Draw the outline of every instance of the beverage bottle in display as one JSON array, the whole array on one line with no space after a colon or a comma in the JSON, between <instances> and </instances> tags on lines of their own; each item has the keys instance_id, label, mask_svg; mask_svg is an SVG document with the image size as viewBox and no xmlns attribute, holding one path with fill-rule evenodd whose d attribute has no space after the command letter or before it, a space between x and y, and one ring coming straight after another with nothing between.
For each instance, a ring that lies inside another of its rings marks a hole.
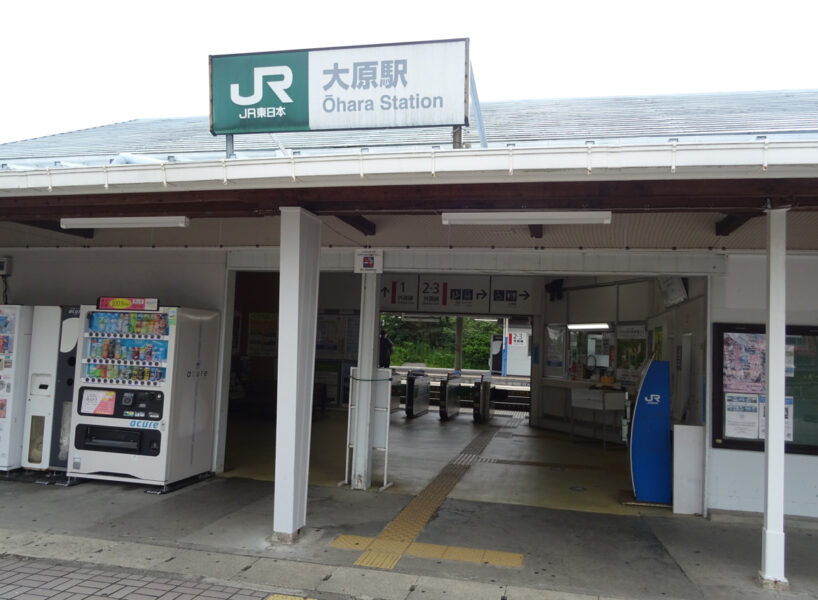
<instances>
[{"instance_id":1,"label":"beverage bottle in display","mask_svg":"<svg viewBox=\"0 0 818 600\"><path fill-rule=\"evenodd\" d=\"M108 371L110 378L114 379L118 379L119 377L119 367L116 365L111 365Z\"/></svg>"},{"instance_id":2,"label":"beverage bottle in display","mask_svg":"<svg viewBox=\"0 0 818 600\"><path fill-rule=\"evenodd\" d=\"M155 335L161 335L161 319L158 315L154 317L153 325L153 329L152 333Z\"/></svg>"},{"instance_id":3,"label":"beverage bottle in display","mask_svg":"<svg viewBox=\"0 0 818 600\"><path fill-rule=\"evenodd\" d=\"M139 347L139 360L141 361L145 361L146 359L146 345L145 347L144 345Z\"/></svg>"},{"instance_id":4,"label":"beverage bottle in display","mask_svg":"<svg viewBox=\"0 0 818 600\"><path fill-rule=\"evenodd\" d=\"M129 333L136 333L137 317L136 313L131 313L129 316Z\"/></svg>"},{"instance_id":5,"label":"beverage bottle in display","mask_svg":"<svg viewBox=\"0 0 818 600\"><path fill-rule=\"evenodd\" d=\"M94 354L94 358L100 358L102 357L103 349L103 345L101 340L100 339L96 339L96 345Z\"/></svg>"},{"instance_id":6,"label":"beverage bottle in display","mask_svg":"<svg viewBox=\"0 0 818 600\"><path fill-rule=\"evenodd\" d=\"M167 317L165 314L161 314L159 318L159 335L163 336L168 334L168 328Z\"/></svg>"},{"instance_id":7,"label":"beverage bottle in display","mask_svg":"<svg viewBox=\"0 0 818 600\"><path fill-rule=\"evenodd\" d=\"M121 340L117 339L115 343L114 356L115 359L121 359L122 355L122 345Z\"/></svg>"},{"instance_id":8,"label":"beverage bottle in display","mask_svg":"<svg viewBox=\"0 0 818 600\"><path fill-rule=\"evenodd\" d=\"M143 332L143 316L141 313L136 315L136 326L135 333L140 334Z\"/></svg>"},{"instance_id":9,"label":"beverage bottle in display","mask_svg":"<svg viewBox=\"0 0 818 600\"><path fill-rule=\"evenodd\" d=\"M150 367L144 367L142 376L143 375L142 379L145 381L149 381L150 380L150 376L151 370L150 372Z\"/></svg>"},{"instance_id":10,"label":"beverage bottle in display","mask_svg":"<svg viewBox=\"0 0 818 600\"><path fill-rule=\"evenodd\" d=\"M150 380L153 381L157 381L157 369L153 366L150 370Z\"/></svg>"},{"instance_id":11,"label":"beverage bottle in display","mask_svg":"<svg viewBox=\"0 0 818 600\"><path fill-rule=\"evenodd\" d=\"M104 339L102 345L102 358L108 359L110 356L110 340L106 339Z\"/></svg>"},{"instance_id":12,"label":"beverage bottle in display","mask_svg":"<svg viewBox=\"0 0 818 600\"><path fill-rule=\"evenodd\" d=\"M131 356L132 360L139 360L140 353L139 348L138 346L134 345L131 349Z\"/></svg>"},{"instance_id":13,"label":"beverage bottle in display","mask_svg":"<svg viewBox=\"0 0 818 600\"><path fill-rule=\"evenodd\" d=\"M148 343L145 347L145 359L143 360L150 361L153 359L153 348L152 344Z\"/></svg>"},{"instance_id":14,"label":"beverage bottle in display","mask_svg":"<svg viewBox=\"0 0 818 600\"><path fill-rule=\"evenodd\" d=\"M121 313L119 321L119 333L125 334L128 333L129 325L129 321L127 313Z\"/></svg>"}]
</instances>

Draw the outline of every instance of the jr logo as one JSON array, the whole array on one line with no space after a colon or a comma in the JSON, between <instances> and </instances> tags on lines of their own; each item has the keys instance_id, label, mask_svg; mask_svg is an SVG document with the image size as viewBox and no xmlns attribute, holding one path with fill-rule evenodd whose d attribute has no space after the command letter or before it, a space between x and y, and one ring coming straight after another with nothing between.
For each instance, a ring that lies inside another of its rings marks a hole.
<instances>
[{"instance_id":1,"label":"jr logo","mask_svg":"<svg viewBox=\"0 0 818 600\"><path fill-rule=\"evenodd\" d=\"M230 96L233 103L243 106L247 106L259 103L262 99L263 95L263 84L265 78L276 77L282 78L271 81L266 81L267 84L282 103L291 103L293 101L286 91L292 85L293 79L293 74L291 69L286 66L272 66L270 67L256 67L253 71L253 91L252 95L246 96L241 95L239 89L239 84L235 83L230 83Z\"/></svg>"},{"instance_id":2,"label":"jr logo","mask_svg":"<svg viewBox=\"0 0 818 600\"><path fill-rule=\"evenodd\" d=\"M655 405L659 404L661 401L661 395L657 394L652 394L649 396L645 396L645 400L648 404Z\"/></svg>"}]
</instances>

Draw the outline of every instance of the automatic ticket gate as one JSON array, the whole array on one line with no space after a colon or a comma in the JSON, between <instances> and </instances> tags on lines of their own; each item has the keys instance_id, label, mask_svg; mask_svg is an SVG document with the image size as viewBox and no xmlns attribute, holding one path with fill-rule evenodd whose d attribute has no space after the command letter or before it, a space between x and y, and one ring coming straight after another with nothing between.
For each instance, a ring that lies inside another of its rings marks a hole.
<instances>
[{"instance_id":1,"label":"automatic ticket gate","mask_svg":"<svg viewBox=\"0 0 818 600\"><path fill-rule=\"evenodd\" d=\"M405 412L407 418L412 418L424 415L428 412L430 403L430 377L423 372L419 371L410 371L407 375Z\"/></svg>"},{"instance_id":2,"label":"automatic ticket gate","mask_svg":"<svg viewBox=\"0 0 818 600\"><path fill-rule=\"evenodd\" d=\"M494 417L494 397L496 390L489 377L483 376L479 382L475 383L473 411L473 419L475 423L487 423Z\"/></svg>"},{"instance_id":3,"label":"automatic ticket gate","mask_svg":"<svg viewBox=\"0 0 818 600\"><path fill-rule=\"evenodd\" d=\"M440 388L439 414L441 420L445 421L458 415L460 411L461 395L461 387L462 379L459 374L450 373L445 381L441 381Z\"/></svg>"}]
</instances>

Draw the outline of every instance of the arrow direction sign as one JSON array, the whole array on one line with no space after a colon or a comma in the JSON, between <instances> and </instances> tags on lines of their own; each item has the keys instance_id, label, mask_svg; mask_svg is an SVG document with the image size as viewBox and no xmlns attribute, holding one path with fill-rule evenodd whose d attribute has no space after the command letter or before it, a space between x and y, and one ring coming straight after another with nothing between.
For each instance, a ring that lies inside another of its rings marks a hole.
<instances>
[{"instance_id":1,"label":"arrow direction sign","mask_svg":"<svg viewBox=\"0 0 818 600\"><path fill-rule=\"evenodd\" d=\"M541 295L539 282L542 279L538 277L514 276L492 276L490 297L492 314L523 315L532 315L537 313L540 307Z\"/></svg>"},{"instance_id":2,"label":"arrow direction sign","mask_svg":"<svg viewBox=\"0 0 818 600\"><path fill-rule=\"evenodd\" d=\"M381 281L384 286L379 290L382 296L380 304L380 308L385 311L408 312L415 312L418 308L418 276L413 274L409 275L387 274L382 275Z\"/></svg>"},{"instance_id":3,"label":"arrow direction sign","mask_svg":"<svg viewBox=\"0 0 818 600\"><path fill-rule=\"evenodd\" d=\"M420 276L418 293L419 297L418 309L422 312L472 314L486 314L489 309L489 299L486 291L489 287L490 280L489 276L447 275L424 274Z\"/></svg>"}]
</instances>

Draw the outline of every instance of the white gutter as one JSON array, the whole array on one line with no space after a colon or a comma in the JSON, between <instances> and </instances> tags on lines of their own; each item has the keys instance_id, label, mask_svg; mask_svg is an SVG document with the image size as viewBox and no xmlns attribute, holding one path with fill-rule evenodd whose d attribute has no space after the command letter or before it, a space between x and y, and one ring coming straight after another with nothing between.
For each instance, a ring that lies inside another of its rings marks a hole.
<instances>
[{"instance_id":1,"label":"white gutter","mask_svg":"<svg viewBox=\"0 0 818 600\"><path fill-rule=\"evenodd\" d=\"M167 162L53 169L0 172L0 196L40 195L46 192L72 194L163 191L171 188L177 191L253 188L290 188L411 184L582 181L815 177L818 164L818 139L784 141L675 143L595 146L591 141L584 146L502 148L388 152L277 157L183 162Z\"/></svg>"}]
</instances>

